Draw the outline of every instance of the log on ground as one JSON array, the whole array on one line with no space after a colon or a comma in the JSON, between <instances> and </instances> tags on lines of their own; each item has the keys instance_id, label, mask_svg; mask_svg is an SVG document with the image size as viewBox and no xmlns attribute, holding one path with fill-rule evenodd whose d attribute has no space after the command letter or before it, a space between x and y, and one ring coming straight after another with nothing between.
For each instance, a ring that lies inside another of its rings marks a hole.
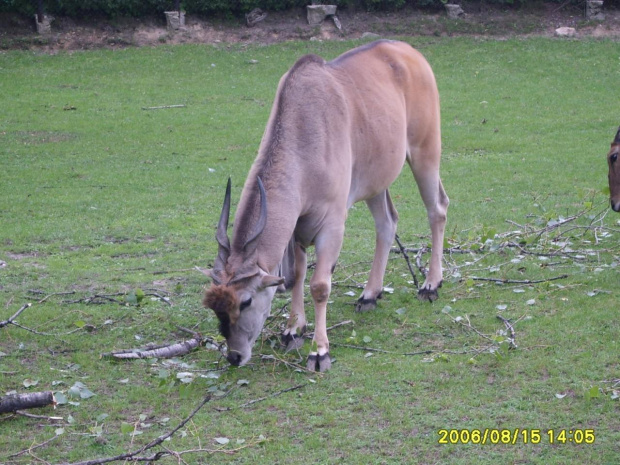
<instances>
[{"instance_id":1,"label":"log on ground","mask_svg":"<svg viewBox=\"0 0 620 465\"><path fill-rule=\"evenodd\" d=\"M0 413L12 413L18 410L45 407L51 405L56 405L56 401L54 397L53 392L49 391L41 392L11 395L0 398Z\"/></svg>"}]
</instances>

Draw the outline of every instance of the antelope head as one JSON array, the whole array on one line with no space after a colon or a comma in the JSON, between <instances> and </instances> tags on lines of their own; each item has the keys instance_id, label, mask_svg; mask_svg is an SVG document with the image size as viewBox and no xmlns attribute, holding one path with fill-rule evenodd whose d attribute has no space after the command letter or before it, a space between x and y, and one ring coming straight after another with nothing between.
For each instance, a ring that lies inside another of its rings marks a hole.
<instances>
[{"instance_id":1,"label":"antelope head","mask_svg":"<svg viewBox=\"0 0 620 465\"><path fill-rule=\"evenodd\" d=\"M267 271L260 268L257 259L258 240L265 227L267 216L267 203L265 189L259 177L257 181L260 198L260 215L241 250L231 250L230 242L227 233L231 199L231 180L228 180L224 202L217 230L218 254L213 268L205 273L212 279L212 284L205 294L203 301L204 306L213 310L219 320L221 334L225 337L228 347L227 359L232 365L241 366L247 363L252 353L252 348L260 333L270 312L272 300L277 286L283 283L283 278L270 275Z\"/></svg>"},{"instance_id":2,"label":"antelope head","mask_svg":"<svg viewBox=\"0 0 620 465\"><path fill-rule=\"evenodd\" d=\"M620 153L620 126L614 140L611 145L611 148L607 156L609 171L608 177L609 181L611 208L616 212L620 212L620 165L618 161L618 157Z\"/></svg>"}]
</instances>

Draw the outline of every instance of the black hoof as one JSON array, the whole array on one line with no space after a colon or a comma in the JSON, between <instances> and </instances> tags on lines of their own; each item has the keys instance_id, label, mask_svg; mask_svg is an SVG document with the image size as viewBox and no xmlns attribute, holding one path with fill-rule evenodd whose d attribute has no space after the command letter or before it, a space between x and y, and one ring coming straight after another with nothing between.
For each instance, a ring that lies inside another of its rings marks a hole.
<instances>
[{"instance_id":1,"label":"black hoof","mask_svg":"<svg viewBox=\"0 0 620 465\"><path fill-rule=\"evenodd\" d=\"M303 335L291 334L283 334L281 337L281 343L285 348L285 352L288 352L294 350L300 349L304 343L304 339Z\"/></svg>"},{"instance_id":2,"label":"black hoof","mask_svg":"<svg viewBox=\"0 0 620 465\"><path fill-rule=\"evenodd\" d=\"M328 352L321 356L315 353L308 356L307 365L307 369L314 372L318 371L319 372L325 372L331 368L331 359Z\"/></svg>"},{"instance_id":3,"label":"black hoof","mask_svg":"<svg viewBox=\"0 0 620 465\"><path fill-rule=\"evenodd\" d=\"M422 301L434 302L434 301L438 299L439 296L437 290L424 289L420 289L418 293L418 299Z\"/></svg>"},{"instance_id":4,"label":"black hoof","mask_svg":"<svg viewBox=\"0 0 620 465\"><path fill-rule=\"evenodd\" d=\"M364 312L372 310L377 307L377 300L382 298L382 293L379 293L376 299L366 299L362 297L359 298L356 304L356 309L355 307L356 312Z\"/></svg>"}]
</instances>

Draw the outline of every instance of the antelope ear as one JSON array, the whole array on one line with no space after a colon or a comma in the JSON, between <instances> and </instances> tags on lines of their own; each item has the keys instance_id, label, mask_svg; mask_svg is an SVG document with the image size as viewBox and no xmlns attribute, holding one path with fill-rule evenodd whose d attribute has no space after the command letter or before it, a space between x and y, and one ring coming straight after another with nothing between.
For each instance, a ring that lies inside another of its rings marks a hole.
<instances>
[{"instance_id":1,"label":"antelope ear","mask_svg":"<svg viewBox=\"0 0 620 465\"><path fill-rule=\"evenodd\" d=\"M195 269L206 276L206 277L210 278L213 284L220 284L220 279L218 278L218 274L216 270L214 269L206 269L195 266Z\"/></svg>"},{"instance_id":2,"label":"antelope ear","mask_svg":"<svg viewBox=\"0 0 620 465\"><path fill-rule=\"evenodd\" d=\"M211 269L206 269L195 266L195 270L199 271L200 272L206 276L210 278L214 277L212 276L213 270Z\"/></svg>"},{"instance_id":3,"label":"antelope ear","mask_svg":"<svg viewBox=\"0 0 620 465\"><path fill-rule=\"evenodd\" d=\"M285 279L283 277L279 277L268 275L264 275L266 276L261 277L261 287L263 288L275 286L278 286L284 283Z\"/></svg>"}]
</instances>

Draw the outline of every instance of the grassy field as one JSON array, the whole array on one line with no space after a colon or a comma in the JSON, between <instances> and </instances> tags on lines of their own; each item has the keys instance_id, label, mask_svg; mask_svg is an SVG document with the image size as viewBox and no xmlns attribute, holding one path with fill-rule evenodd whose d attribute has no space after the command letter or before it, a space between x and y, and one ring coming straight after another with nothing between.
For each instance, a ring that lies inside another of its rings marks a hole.
<instances>
[{"instance_id":1,"label":"grassy field","mask_svg":"<svg viewBox=\"0 0 620 465\"><path fill-rule=\"evenodd\" d=\"M386 284L390 289L375 312L356 314L353 305L371 263L375 230L365 205L352 208L328 313L333 369L322 376L302 370L309 343L297 354L282 354L276 341L287 310L288 296L277 297L271 318L249 366L233 370L210 343L178 359L148 359L119 363L99 356L104 352L177 342L189 337L180 326L217 339L216 317L200 305L205 278L193 268L212 265L217 249L214 235L227 176L233 176L233 209L263 132L278 79L300 55L310 52L331 58L358 44L351 42L306 42L257 47L195 45L44 55L28 52L2 52L0 64L0 321L6 321L28 302L33 304L0 330L0 394L56 391L60 406L27 412L58 419L0 416L0 464L77 462L134 452L178 426L210 394L210 400L170 440L135 455L145 458L164 451L157 463L197 463L614 464L620 456L618 277L620 217L607 208L605 155L618 125L620 62L617 42L542 39L482 40L463 38L417 38L412 44L425 54L435 71L442 99L443 156L442 181L451 200L446 238L445 279L439 300L431 305L417 301L406 261L396 252L388 264ZM399 235L415 268L428 260L429 229L413 178L406 170L390 191L400 215Z\"/></svg>"}]
</instances>

